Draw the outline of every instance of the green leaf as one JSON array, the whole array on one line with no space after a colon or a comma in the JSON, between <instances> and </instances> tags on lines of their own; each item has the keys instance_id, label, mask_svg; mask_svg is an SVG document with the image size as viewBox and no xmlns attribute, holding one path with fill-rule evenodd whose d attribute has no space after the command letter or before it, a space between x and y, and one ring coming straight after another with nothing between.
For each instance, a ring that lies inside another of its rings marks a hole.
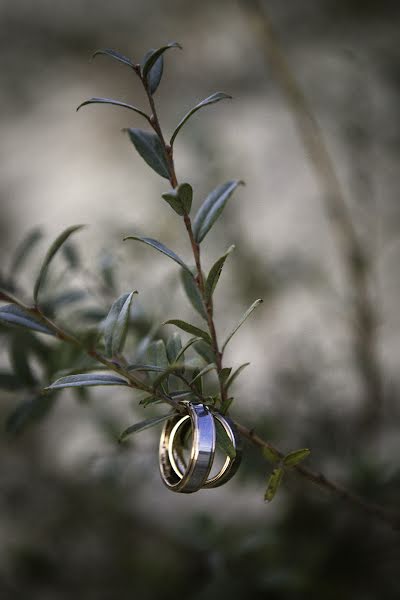
<instances>
[{"instance_id":1,"label":"green leaf","mask_svg":"<svg viewBox=\"0 0 400 600\"><path fill-rule=\"evenodd\" d=\"M0 322L8 325L21 327L54 336L54 333L39 321L32 316L17 305L9 304L11 305L0 306Z\"/></svg>"},{"instance_id":2,"label":"green leaf","mask_svg":"<svg viewBox=\"0 0 400 600\"><path fill-rule=\"evenodd\" d=\"M170 413L165 415L148 419L135 424L129 427L123 431L119 437L119 443L123 442L129 435L139 432L152 427L161 423L167 420L171 417L172 413Z\"/></svg>"},{"instance_id":3,"label":"green leaf","mask_svg":"<svg viewBox=\"0 0 400 600\"><path fill-rule=\"evenodd\" d=\"M153 389L156 390L161 384L166 379L171 375L181 372L185 365L182 363L174 363L164 368L163 372L156 376L152 383Z\"/></svg>"},{"instance_id":4,"label":"green leaf","mask_svg":"<svg viewBox=\"0 0 400 600\"><path fill-rule=\"evenodd\" d=\"M218 419L214 419L216 430L216 442L222 452L232 459L234 459L236 455L236 451L231 439L225 429L219 421Z\"/></svg>"},{"instance_id":5,"label":"green leaf","mask_svg":"<svg viewBox=\"0 0 400 600\"><path fill-rule=\"evenodd\" d=\"M293 467L297 465L298 463L302 461L310 455L310 449L306 448L301 449L297 450L291 452L287 454L283 460L283 463L285 467Z\"/></svg>"},{"instance_id":6,"label":"green leaf","mask_svg":"<svg viewBox=\"0 0 400 600\"><path fill-rule=\"evenodd\" d=\"M244 185L243 181L233 180L219 186L212 191L203 202L195 217L193 224L193 231L196 242L200 243L204 238L222 212L227 202L235 190L239 185Z\"/></svg>"},{"instance_id":7,"label":"green leaf","mask_svg":"<svg viewBox=\"0 0 400 600\"><path fill-rule=\"evenodd\" d=\"M272 448L267 447L263 447L262 452L263 455L265 459L269 462L273 464L281 461L281 457L279 453Z\"/></svg>"},{"instance_id":8,"label":"green leaf","mask_svg":"<svg viewBox=\"0 0 400 600\"><path fill-rule=\"evenodd\" d=\"M192 384L196 382L197 380L198 379L202 377L206 374L212 370L216 370L216 365L212 363L213 364L208 364L208 365L198 372L196 374L192 379L190 383Z\"/></svg>"},{"instance_id":9,"label":"green leaf","mask_svg":"<svg viewBox=\"0 0 400 600\"><path fill-rule=\"evenodd\" d=\"M7 372L0 370L0 389L10 391L14 391L25 386L20 380L14 373Z\"/></svg>"},{"instance_id":10,"label":"green leaf","mask_svg":"<svg viewBox=\"0 0 400 600\"><path fill-rule=\"evenodd\" d=\"M147 355L150 360L151 364L153 364L164 370L168 368L169 364L165 344L162 338L151 343L147 351Z\"/></svg>"},{"instance_id":11,"label":"green leaf","mask_svg":"<svg viewBox=\"0 0 400 600\"><path fill-rule=\"evenodd\" d=\"M162 177L168 179L170 178L168 163L164 148L160 139L156 133L150 132L141 129L129 128L125 130L127 131L131 141L140 155L149 166Z\"/></svg>"},{"instance_id":12,"label":"green leaf","mask_svg":"<svg viewBox=\"0 0 400 600\"><path fill-rule=\"evenodd\" d=\"M132 105L119 101L113 99L105 98L93 97L83 102L77 107L76 111L77 111L84 106L92 104L105 104L117 106L125 108L133 111L139 114L144 117L149 122L150 118L145 112L138 108Z\"/></svg>"},{"instance_id":13,"label":"green leaf","mask_svg":"<svg viewBox=\"0 0 400 600\"><path fill-rule=\"evenodd\" d=\"M246 367L250 365L249 361L239 366L230 376L227 380L225 385L225 389L228 390L235 380Z\"/></svg>"},{"instance_id":14,"label":"green leaf","mask_svg":"<svg viewBox=\"0 0 400 600\"><path fill-rule=\"evenodd\" d=\"M173 260L189 273L193 276L190 269L179 256L160 242L154 239L145 237L137 236L126 236L123 241L129 240L130 239L142 242L152 247L167 256Z\"/></svg>"},{"instance_id":15,"label":"green leaf","mask_svg":"<svg viewBox=\"0 0 400 600\"><path fill-rule=\"evenodd\" d=\"M75 232L83 228L85 225L75 225L77 226L72 226L63 231L55 240L47 252L43 262L38 276L35 283L33 296L35 304L39 303L38 302L38 298L39 292L47 273L50 264L52 260L57 252L68 238Z\"/></svg>"},{"instance_id":16,"label":"green leaf","mask_svg":"<svg viewBox=\"0 0 400 600\"><path fill-rule=\"evenodd\" d=\"M170 364L176 363L177 357L181 352L182 350L182 343L180 335L175 331L167 340L166 349L168 360Z\"/></svg>"},{"instance_id":17,"label":"green leaf","mask_svg":"<svg viewBox=\"0 0 400 600\"><path fill-rule=\"evenodd\" d=\"M229 368L225 367L220 371L219 378L221 382L225 384L229 377L232 371L232 368Z\"/></svg>"},{"instance_id":18,"label":"green leaf","mask_svg":"<svg viewBox=\"0 0 400 600\"><path fill-rule=\"evenodd\" d=\"M124 294L117 299L113 304L104 323L104 330L105 350L107 357L113 357L122 352L126 337L129 322L130 310L133 295L138 292L134 291L133 292Z\"/></svg>"},{"instance_id":19,"label":"green leaf","mask_svg":"<svg viewBox=\"0 0 400 600\"><path fill-rule=\"evenodd\" d=\"M94 58L99 55L105 55L110 57L115 60L133 68L134 67L134 63L127 57L112 49L111 49L105 48L107 49L100 49L94 52L91 58L93 59Z\"/></svg>"},{"instance_id":20,"label":"green leaf","mask_svg":"<svg viewBox=\"0 0 400 600\"><path fill-rule=\"evenodd\" d=\"M231 339L237 331L246 320L257 307L259 304L263 302L262 299L257 299L248 309L244 314L232 331L228 336L222 347L222 352L224 352L224 350Z\"/></svg>"},{"instance_id":21,"label":"green leaf","mask_svg":"<svg viewBox=\"0 0 400 600\"><path fill-rule=\"evenodd\" d=\"M88 373L83 373L59 378L49 386L45 388L46 390L67 388L72 387L99 386L117 385L128 386L128 382L120 377L110 374Z\"/></svg>"},{"instance_id":22,"label":"green leaf","mask_svg":"<svg viewBox=\"0 0 400 600\"><path fill-rule=\"evenodd\" d=\"M275 496L281 483L284 471L282 467L280 467L273 469L272 473L269 478L266 491L264 497L264 501L271 502Z\"/></svg>"},{"instance_id":23,"label":"green leaf","mask_svg":"<svg viewBox=\"0 0 400 600\"><path fill-rule=\"evenodd\" d=\"M197 327L182 320L179 319L167 320L163 325L170 324L174 325L186 332L194 335L203 339L207 344L211 344L211 338L207 332Z\"/></svg>"},{"instance_id":24,"label":"green leaf","mask_svg":"<svg viewBox=\"0 0 400 600\"><path fill-rule=\"evenodd\" d=\"M40 228L35 228L30 230L18 246L14 254L14 256L10 266L10 273L11 277L15 279L16 274L19 272L23 264L28 257L31 251L42 238L43 234Z\"/></svg>"},{"instance_id":25,"label":"green leaf","mask_svg":"<svg viewBox=\"0 0 400 600\"><path fill-rule=\"evenodd\" d=\"M207 363L215 362L215 356L213 351L209 344L207 344L203 341L202 340L194 343L194 348L195 350L205 361Z\"/></svg>"},{"instance_id":26,"label":"green leaf","mask_svg":"<svg viewBox=\"0 0 400 600\"><path fill-rule=\"evenodd\" d=\"M193 274L188 274L187 270L181 270L181 277L184 289L188 298L192 305L195 310L200 314L203 319L207 320L207 316L202 299L201 295L198 288L194 278Z\"/></svg>"},{"instance_id":27,"label":"green leaf","mask_svg":"<svg viewBox=\"0 0 400 600\"><path fill-rule=\"evenodd\" d=\"M225 262L230 253L235 249L235 245L231 245L223 256L220 257L214 264L211 269L207 278L205 287L207 302L211 299L219 279Z\"/></svg>"},{"instance_id":28,"label":"green leaf","mask_svg":"<svg viewBox=\"0 0 400 600\"><path fill-rule=\"evenodd\" d=\"M189 183L181 183L177 188L172 190L169 192L162 194L162 198L167 201L176 213L181 216L185 215L190 213L193 195L193 190Z\"/></svg>"},{"instance_id":29,"label":"green leaf","mask_svg":"<svg viewBox=\"0 0 400 600\"><path fill-rule=\"evenodd\" d=\"M203 100L189 111L183 118L179 123L174 131L170 140L170 145L172 146L177 135L186 122L189 120L192 115L202 108L207 106L218 102L224 99L232 99L231 96L222 92L217 92L208 97Z\"/></svg>"},{"instance_id":30,"label":"green leaf","mask_svg":"<svg viewBox=\"0 0 400 600\"><path fill-rule=\"evenodd\" d=\"M200 341L202 339L199 337L192 337L194 338L190 338L188 341L182 348L179 352L175 359L176 361L183 356L187 349L195 343ZM205 345L208 347L206 344Z\"/></svg>"},{"instance_id":31,"label":"green leaf","mask_svg":"<svg viewBox=\"0 0 400 600\"><path fill-rule=\"evenodd\" d=\"M151 95L153 95L157 89L161 80L163 72L164 62L162 54L155 62L149 72L147 76L147 83L148 89ZM155 49L150 49L146 54L142 62L142 66L146 63L147 59L151 56Z\"/></svg>"},{"instance_id":32,"label":"green leaf","mask_svg":"<svg viewBox=\"0 0 400 600\"><path fill-rule=\"evenodd\" d=\"M153 66L161 55L167 50L173 48L177 48L182 49L182 47L179 43L175 42L171 42L171 43L152 51L145 60L141 70L142 70L142 76L145 81L149 73Z\"/></svg>"},{"instance_id":33,"label":"green leaf","mask_svg":"<svg viewBox=\"0 0 400 600\"><path fill-rule=\"evenodd\" d=\"M17 406L9 415L6 420L5 427L6 432L13 435L17 435L23 432L27 426L39 420L45 416L53 406L55 397L51 394L41 394L19 404Z\"/></svg>"}]
</instances>

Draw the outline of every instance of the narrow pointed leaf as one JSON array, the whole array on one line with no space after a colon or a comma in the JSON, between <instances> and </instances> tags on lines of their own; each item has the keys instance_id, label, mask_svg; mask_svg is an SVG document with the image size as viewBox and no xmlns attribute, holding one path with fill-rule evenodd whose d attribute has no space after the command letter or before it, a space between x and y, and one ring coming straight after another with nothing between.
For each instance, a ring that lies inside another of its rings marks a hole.
<instances>
[{"instance_id":1,"label":"narrow pointed leaf","mask_svg":"<svg viewBox=\"0 0 400 600\"><path fill-rule=\"evenodd\" d=\"M225 254L222 256L215 262L210 271L206 281L206 294L207 300L211 299L219 279L225 262L230 253L234 250L235 246L231 245Z\"/></svg>"},{"instance_id":2,"label":"narrow pointed leaf","mask_svg":"<svg viewBox=\"0 0 400 600\"><path fill-rule=\"evenodd\" d=\"M129 386L128 382L120 377L111 374L83 373L59 378L45 389L49 390L66 388L71 387L102 386Z\"/></svg>"},{"instance_id":3,"label":"narrow pointed leaf","mask_svg":"<svg viewBox=\"0 0 400 600\"><path fill-rule=\"evenodd\" d=\"M142 67L142 75L145 80L153 66L162 54L169 49L173 48L177 48L182 49L182 47L179 43L175 42L171 42L171 43L152 51L147 58L144 63Z\"/></svg>"},{"instance_id":4,"label":"narrow pointed leaf","mask_svg":"<svg viewBox=\"0 0 400 600\"><path fill-rule=\"evenodd\" d=\"M100 49L94 52L91 58L93 59L94 58L99 55L105 55L110 57L115 60L133 68L134 67L134 63L127 57L116 51L115 50L106 48L107 49Z\"/></svg>"},{"instance_id":5,"label":"narrow pointed leaf","mask_svg":"<svg viewBox=\"0 0 400 600\"><path fill-rule=\"evenodd\" d=\"M183 356L187 349L191 346L197 342L198 342L202 339L199 337L192 337L194 338L190 338L188 341L182 348L179 352L175 359L176 361Z\"/></svg>"},{"instance_id":6,"label":"narrow pointed leaf","mask_svg":"<svg viewBox=\"0 0 400 600\"><path fill-rule=\"evenodd\" d=\"M27 312L18 306L10 304L11 305L0 306L0 322L8 325L21 327L42 333L54 336L54 333L38 320L33 317Z\"/></svg>"},{"instance_id":7,"label":"narrow pointed leaf","mask_svg":"<svg viewBox=\"0 0 400 600\"><path fill-rule=\"evenodd\" d=\"M197 373L193 378L190 383L192 384L196 382L196 380L202 377L212 370L216 370L216 365L214 364L209 364Z\"/></svg>"},{"instance_id":8,"label":"narrow pointed leaf","mask_svg":"<svg viewBox=\"0 0 400 600\"><path fill-rule=\"evenodd\" d=\"M216 442L221 451L225 454L232 459L234 459L236 455L236 451L231 439L230 438L225 429L219 421L218 419L214 419L216 430Z\"/></svg>"},{"instance_id":9,"label":"narrow pointed leaf","mask_svg":"<svg viewBox=\"0 0 400 600\"><path fill-rule=\"evenodd\" d=\"M222 352L223 352L229 342L234 335L241 326L246 320L262 301L262 299L257 299L249 308L244 314L232 331L228 336L222 347Z\"/></svg>"},{"instance_id":10,"label":"narrow pointed leaf","mask_svg":"<svg viewBox=\"0 0 400 600\"><path fill-rule=\"evenodd\" d=\"M225 386L226 390L228 390L233 383L240 374L246 367L250 365L249 361L239 366L230 376L227 380Z\"/></svg>"},{"instance_id":11,"label":"narrow pointed leaf","mask_svg":"<svg viewBox=\"0 0 400 600\"><path fill-rule=\"evenodd\" d=\"M296 465L300 462L302 461L310 455L310 449L306 448L305 448L294 451L293 451L286 455L284 459L283 458L283 463L285 467L292 467Z\"/></svg>"},{"instance_id":12,"label":"narrow pointed leaf","mask_svg":"<svg viewBox=\"0 0 400 600\"><path fill-rule=\"evenodd\" d=\"M175 374L181 372L182 370L185 366L183 363L173 363L175 364L168 365L163 372L158 375L157 376L154 380L152 384L154 390L156 390L166 378L167 379L170 375Z\"/></svg>"},{"instance_id":13,"label":"narrow pointed leaf","mask_svg":"<svg viewBox=\"0 0 400 600\"><path fill-rule=\"evenodd\" d=\"M145 131L141 129L130 128L125 131L127 131L131 141L139 154L150 167L163 178L169 179L170 176L167 159L164 148L157 134L152 132Z\"/></svg>"},{"instance_id":14,"label":"narrow pointed leaf","mask_svg":"<svg viewBox=\"0 0 400 600\"><path fill-rule=\"evenodd\" d=\"M128 328L131 304L133 296L136 292L129 293L126 293L119 297L113 304L105 321L104 328L105 351L108 357L112 357L122 352Z\"/></svg>"},{"instance_id":15,"label":"narrow pointed leaf","mask_svg":"<svg viewBox=\"0 0 400 600\"><path fill-rule=\"evenodd\" d=\"M232 96L222 92L217 92L203 100L189 111L183 118L176 127L170 140L170 145L172 146L177 135L186 122L199 110L207 106L218 102L224 99L232 99Z\"/></svg>"},{"instance_id":16,"label":"narrow pointed leaf","mask_svg":"<svg viewBox=\"0 0 400 600\"><path fill-rule=\"evenodd\" d=\"M207 196L196 215L193 224L193 231L196 242L200 243L204 238L222 212L226 204L238 185L245 184L241 181L237 180L232 180L217 187Z\"/></svg>"},{"instance_id":17,"label":"narrow pointed leaf","mask_svg":"<svg viewBox=\"0 0 400 600\"><path fill-rule=\"evenodd\" d=\"M137 113L146 118L147 121L149 121L149 116L145 112L138 108L132 105L119 101L113 99L93 97L83 102L77 107L76 111L77 111L84 106L92 104L106 104L110 105L117 106L131 110Z\"/></svg>"},{"instance_id":18,"label":"narrow pointed leaf","mask_svg":"<svg viewBox=\"0 0 400 600\"><path fill-rule=\"evenodd\" d=\"M226 368L228 367L221 369L219 376L220 381L225 384L229 377L232 371L232 368Z\"/></svg>"},{"instance_id":19,"label":"narrow pointed leaf","mask_svg":"<svg viewBox=\"0 0 400 600\"><path fill-rule=\"evenodd\" d=\"M55 255L67 239L75 232L83 228L85 225L79 225L75 226L72 226L63 231L55 240L49 249L45 257L43 262L39 273L35 283L33 296L35 304L37 304L39 292L47 273L50 264Z\"/></svg>"},{"instance_id":20,"label":"narrow pointed leaf","mask_svg":"<svg viewBox=\"0 0 400 600\"><path fill-rule=\"evenodd\" d=\"M130 239L139 241L144 243L150 246L172 259L184 269L189 272L192 277L192 273L190 269L179 256L160 242L154 239L145 237L137 236L128 236L124 238L124 241Z\"/></svg>"},{"instance_id":21,"label":"narrow pointed leaf","mask_svg":"<svg viewBox=\"0 0 400 600\"><path fill-rule=\"evenodd\" d=\"M167 368L169 364L165 345L163 340L160 339L150 343L146 351L145 357L145 361L150 364L158 367L157 372L153 371L154 372L149 371L148 376L151 382L154 382Z\"/></svg>"},{"instance_id":22,"label":"narrow pointed leaf","mask_svg":"<svg viewBox=\"0 0 400 600\"><path fill-rule=\"evenodd\" d=\"M202 299L202 298L197 286L193 275L188 273L186 270L181 270L181 277L184 289L188 298L192 305L195 310L200 314L203 319L207 320L207 316Z\"/></svg>"},{"instance_id":23,"label":"narrow pointed leaf","mask_svg":"<svg viewBox=\"0 0 400 600\"><path fill-rule=\"evenodd\" d=\"M190 213L193 195L193 190L189 183L181 183L177 188L172 190L169 192L162 194L163 199L167 201L176 213L182 216Z\"/></svg>"},{"instance_id":24,"label":"narrow pointed leaf","mask_svg":"<svg viewBox=\"0 0 400 600\"><path fill-rule=\"evenodd\" d=\"M127 367L127 368L130 372L139 371L140 371L147 372L145 371L154 372L162 372L163 368L159 366L155 365L147 364L132 364Z\"/></svg>"},{"instance_id":25,"label":"narrow pointed leaf","mask_svg":"<svg viewBox=\"0 0 400 600\"><path fill-rule=\"evenodd\" d=\"M271 502L275 496L278 490L281 483L284 471L283 468L278 467L273 470L270 476L267 484L267 488L263 499L267 502Z\"/></svg>"},{"instance_id":26,"label":"narrow pointed leaf","mask_svg":"<svg viewBox=\"0 0 400 600\"><path fill-rule=\"evenodd\" d=\"M28 257L30 253L36 245L42 238L43 234L40 228L35 228L28 232L28 233L18 246L14 254L13 259L10 266L10 274L14 279L16 275L20 270L23 264Z\"/></svg>"},{"instance_id":27,"label":"narrow pointed leaf","mask_svg":"<svg viewBox=\"0 0 400 600\"><path fill-rule=\"evenodd\" d=\"M155 62L152 67L148 73L147 78L147 83L148 89L151 95L153 95L157 89L161 80L163 72L164 62L162 54ZM148 52L147 52L142 62L142 69L143 66L153 53L155 49L152 49Z\"/></svg>"},{"instance_id":28,"label":"narrow pointed leaf","mask_svg":"<svg viewBox=\"0 0 400 600\"><path fill-rule=\"evenodd\" d=\"M281 455L271 447L266 447L266 446L262 449L262 453L266 460L273 464L281 461Z\"/></svg>"},{"instance_id":29,"label":"narrow pointed leaf","mask_svg":"<svg viewBox=\"0 0 400 600\"><path fill-rule=\"evenodd\" d=\"M165 415L145 420L137 423L129 427L123 431L119 437L119 442L123 442L128 436L134 434L162 423L170 418L172 413L170 413Z\"/></svg>"},{"instance_id":30,"label":"narrow pointed leaf","mask_svg":"<svg viewBox=\"0 0 400 600\"><path fill-rule=\"evenodd\" d=\"M182 320L178 319L172 319L174 320L169 320L164 323L164 325L171 324L176 326L186 332L194 335L203 339L207 344L211 344L211 338L207 332L197 327Z\"/></svg>"}]
</instances>

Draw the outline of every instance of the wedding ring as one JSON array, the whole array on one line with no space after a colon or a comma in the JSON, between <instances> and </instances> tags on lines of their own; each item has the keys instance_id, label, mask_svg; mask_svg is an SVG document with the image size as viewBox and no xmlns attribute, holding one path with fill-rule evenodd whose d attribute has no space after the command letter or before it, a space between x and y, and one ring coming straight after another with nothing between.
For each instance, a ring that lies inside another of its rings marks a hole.
<instances>
[{"instance_id":1,"label":"wedding ring","mask_svg":"<svg viewBox=\"0 0 400 600\"><path fill-rule=\"evenodd\" d=\"M241 439L232 420L228 417L214 412L213 416L221 424L229 438L236 453L234 458L227 456L223 465L219 472L214 476L206 480L202 487L206 489L218 487L230 480L237 471L240 465L242 454L242 446ZM189 421L189 416L185 415L177 420L171 430L168 446L169 461L172 468L176 475L181 478L185 472L186 468L186 463L182 455L184 426Z\"/></svg>"},{"instance_id":2,"label":"wedding ring","mask_svg":"<svg viewBox=\"0 0 400 600\"><path fill-rule=\"evenodd\" d=\"M172 466L170 459L173 439L172 432L176 430L176 424L182 420L182 415L177 414L165 423L160 439L159 454L159 461L161 477L164 483L170 490L183 493L191 493L200 489L204 484L210 472L214 457L216 436L214 419L208 408L202 404L193 404L189 402L185 402L188 414L183 418L191 420L192 438L190 456L188 464L184 466L178 475Z\"/></svg>"}]
</instances>

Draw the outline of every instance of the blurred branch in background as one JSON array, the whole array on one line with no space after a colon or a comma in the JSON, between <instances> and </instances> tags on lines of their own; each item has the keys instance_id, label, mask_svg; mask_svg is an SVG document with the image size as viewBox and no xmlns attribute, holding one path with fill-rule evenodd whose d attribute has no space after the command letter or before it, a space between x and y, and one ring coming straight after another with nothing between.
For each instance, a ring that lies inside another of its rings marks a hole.
<instances>
[{"instance_id":1,"label":"blurred branch in background","mask_svg":"<svg viewBox=\"0 0 400 600\"><path fill-rule=\"evenodd\" d=\"M377 433L382 416L383 399L381 366L377 350L377 328L379 321L378 310L370 294L371 272L371 263L370 250L361 241L354 226L345 194L323 136L322 131L305 95L296 80L281 45L264 0L255 0L252 2L242 1L243 8L250 20L251 25L259 42L265 53L292 113L300 138L320 183L325 208L339 252L349 291L348 293L352 316L354 357L363 388L364 403L365 407L360 420L360 431L369 436Z\"/></svg>"}]
</instances>

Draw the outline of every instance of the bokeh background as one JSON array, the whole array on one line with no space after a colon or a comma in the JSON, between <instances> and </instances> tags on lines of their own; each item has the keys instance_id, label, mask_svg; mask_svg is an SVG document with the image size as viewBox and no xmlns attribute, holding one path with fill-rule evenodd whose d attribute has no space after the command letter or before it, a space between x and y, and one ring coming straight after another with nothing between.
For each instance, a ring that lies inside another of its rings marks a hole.
<instances>
[{"instance_id":1,"label":"bokeh background","mask_svg":"<svg viewBox=\"0 0 400 600\"><path fill-rule=\"evenodd\" d=\"M160 197L167 185L140 160L121 129L143 124L134 114L110 107L74 108L89 96L106 96L145 106L139 84L126 68L104 57L88 62L96 48L112 47L138 61L148 49L177 39L185 50L166 53L164 77L156 96L164 129L169 130L194 103L221 89L235 98L197 114L181 133L176 146L177 177L194 185L196 206L215 185L236 177L246 181L208 237L204 255L207 267L233 242L236 246L216 293L216 319L221 337L256 297L265 301L232 342L226 360L233 365L252 362L236 384L233 416L286 451L310 446L309 465L374 502L396 509L400 501L399 440L399 221L400 85L399 4L352 0L262 1L129 0L0 1L1 124L0 165L2 282L27 296L47 245L63 228L79 222L91 225L76 237L79 268L71 255L55 261L50 297L56 290L81 292L57 303L57 318L73 329L80 324L82 301L94 324L120 292L139 289L132 318L144 338L153 324L179 316L195 317L185 301L174 264L145 247L121 242L123 235L141 233L159 239L186 257L190 253L180 221ZM161 484L157 463L157 431L144 432L122 447L115 442L120 430L146 416L131 393L98 388L88 395L61 394L53 406L39 406L30 424L28 383L19 390L9 373L22 380L27 367L44 386L50 381L38 358L68 364L68 352L52 346L35 351L33 340L2 327L1 374L9 389L2 392L1 413L3 423L16 407L23 407L1 436L0 521L0 597L6 599L84 599L261 597L369 600L399 598L399 532L290 474L270 506L262 500L270 467L249 445L238 477L222 488L187 496L168 492ZM337 217L319 148L315 153L302 143L313 138L313 118L319 123L345 198L347 221ZM40 226L43 236L18 274L13 273L13 252L31 228ZM285 73L279 66L279 47L312 113L305 119L300 98L284 89ZM271 43L270 21L279 40Z\"/></svg>"}]
</instances>

